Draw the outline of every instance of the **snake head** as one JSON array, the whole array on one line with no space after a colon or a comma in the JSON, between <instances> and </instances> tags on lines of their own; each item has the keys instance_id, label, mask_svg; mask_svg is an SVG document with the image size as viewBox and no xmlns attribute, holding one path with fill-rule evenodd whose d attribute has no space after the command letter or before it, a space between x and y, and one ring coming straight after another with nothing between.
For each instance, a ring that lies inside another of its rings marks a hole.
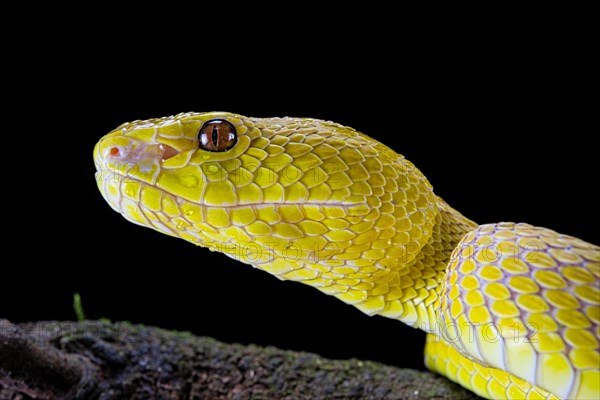
<instances>
[{"instance_id":1,"label":"snake head","mask_svg":"<svg viewBox=\"0 0 600 400\"><path fill-rule=\"evenodd\" d=\"M237 206L240 202L233 197L235 188L219 176L224 171L219 168L230 160L234 160L247 150L251 141L248 127L233 113L184 113L177 116L125 123L102 138L94 148L94 159L97 171L96 178L101 193L114 210L120 213L131 222L156 229L172 236L179 236L201 245L206 238L202 234L195 235L186 217L196 221L203 216L204 207L219 206ZM225 148L225 153L214 145L221 145L226 134L233 138L232 143L234 148ZM231 131L218 133L222 126ZM206 128L212 124L213 128L209 133ZM179 209L185 205L185 210Z\"/></svg>"},{"instance_id":2,"label":"snake head","mask_svg":"<svg viewBox=\"0 0 600 400\"><path fill-rule=\"evenodd\" d=\"M437 200L429 183L411 163L384 145L352 129L332 122L303 118L250 118L230 113L184 113L173 117L126 123L102 138L94 149L98 187L109 204L128 220L221 252L286 279L315 279L321 272L334 268L371 268L372 272L411 260L425 244L430 236L437 213Z\"/></svg>"}]
</instances>

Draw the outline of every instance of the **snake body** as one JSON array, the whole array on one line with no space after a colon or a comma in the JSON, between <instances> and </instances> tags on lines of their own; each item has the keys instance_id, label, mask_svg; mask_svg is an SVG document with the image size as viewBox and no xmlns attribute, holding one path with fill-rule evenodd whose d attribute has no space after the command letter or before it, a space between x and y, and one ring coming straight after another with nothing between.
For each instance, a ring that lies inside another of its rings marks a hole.
<instances>
[{"instance_id":1,"label":"snake body","mask_svg":"<svg viewBox=\"0 0 600 400\"><path fill-rule=\"evenodd\" d=\"M98 187L110 206L130 221L214 250L286 280L300 281L352 305L367 314L392 318L428 332L424 359L428 367L484 397L517 399L600 398L600 247L544 228L512 223L476 225L435 195L429 182L413 164L383 144L351 128L331 122L305 118L252 118L221 112L216 113L186 113L171 117L126 123L102 138L94 148ZM198 134L210 121L223 121L234 128L235 139L225 151L205 150Z\"/></svg>"}]
</instances>

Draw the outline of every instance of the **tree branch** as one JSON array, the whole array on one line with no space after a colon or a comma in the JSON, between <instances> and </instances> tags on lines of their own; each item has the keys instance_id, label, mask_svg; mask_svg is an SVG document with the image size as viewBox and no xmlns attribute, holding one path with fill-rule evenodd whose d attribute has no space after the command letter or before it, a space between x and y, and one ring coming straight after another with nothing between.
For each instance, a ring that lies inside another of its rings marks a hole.
<instances>
[{"instance_id":1,"label":"tree branch","mask_svg":"<svg viewBox=\"0 0 600 400\"><path fill-rule=\"evenodd\" d=\"M477 397L442 377L426 372L391 367L368 361L350 360L329 360L313 354L234 344L224 344L210 338L125 323L111 323L96 321L68 322L43 322L15 325L5 320L0 320L0 399L205 399L476 399Z\"/></svg>"}]
</instances>

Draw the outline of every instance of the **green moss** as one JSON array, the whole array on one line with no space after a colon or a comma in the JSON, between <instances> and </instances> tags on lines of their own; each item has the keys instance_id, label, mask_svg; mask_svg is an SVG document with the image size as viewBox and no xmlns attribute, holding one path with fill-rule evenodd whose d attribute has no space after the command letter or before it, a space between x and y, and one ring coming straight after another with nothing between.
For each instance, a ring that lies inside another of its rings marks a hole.
<instances>
[{"instance_id":1,"label":"green moss","mask_svg":"<svg viewBox=\"0 0 600 400\"><path fill-rule=\"evenodd\" d=\"M86 319L82 304L81 297L78 293L74 293L73 298L73 306L76 317L79 322L83 321Z\"/></svg>"}]
</instances>

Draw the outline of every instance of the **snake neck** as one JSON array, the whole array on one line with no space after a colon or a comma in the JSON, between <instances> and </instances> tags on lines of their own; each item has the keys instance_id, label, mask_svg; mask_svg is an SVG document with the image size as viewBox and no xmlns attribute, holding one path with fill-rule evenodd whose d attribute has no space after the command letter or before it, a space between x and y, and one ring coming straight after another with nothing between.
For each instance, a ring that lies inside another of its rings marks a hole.
<instances>
[{"instance_id":1,"label":"snake neck","mask_svg":"<svg viewBox=\"0 0 600 400\"><path fill-rule=\"evenodd\" d=\"M438 197L437 212L429 240L409 262L405 263L399 262L396 267L380 270L356 286L361 289L366 287L370 288L364 301L352 304L368 315L378 315L399 320L410 326L429 332L436 332L439 324L438 306L444 278L446 274L446 268L452 253L464 235L476 228L477 224L465 217ZM333 294L349 304L346 294Z\"/></svg>"},{"instance_id":2,"label":"snake neck","mask_svg":"<svg viewBox=\"0 0 600 400\"><path fill-rule=\"evenodd\" d=\"M452 253L462 238L469 232L476 228L477 224L467 218L451 207L442 199L438 197L438 212L430 239L414 260L394 271L389 271L392 276L398 275L400 281L394 280L396 291L403 294L396 302L390 301L387 306L390 310L384 310L377 314L398 319L413 327L429 332L436 332L439 319L438 312L438 305L443 281L446 274L446 269ZM403 313L395 313L388 311L397 308Z\"/></svg>"},{"instance_id":3,"label":"snake neck","mask_svg":"<svg viewBox=\"0 0 600 400\"><path fill-rule=\"evenodd\" d=\"M278 257L267 262L253 265L284 280L296 280L314 287L347 303L353 305L368 315L378 315L399 320L411 326L430 332L434 332L438 322L437 305L448 262L453 251L464 235L475 228L477 224L464 217L441 199L436 197L435 217L428 238L415 252L405 253L405 247L395 261L387 265L381 262L373 262L365 258L356 259L351 252L332 252L330 257L314 262L301 262ZM375 242L364 244L373 247Z\"/></svg>"}]
</instances>

